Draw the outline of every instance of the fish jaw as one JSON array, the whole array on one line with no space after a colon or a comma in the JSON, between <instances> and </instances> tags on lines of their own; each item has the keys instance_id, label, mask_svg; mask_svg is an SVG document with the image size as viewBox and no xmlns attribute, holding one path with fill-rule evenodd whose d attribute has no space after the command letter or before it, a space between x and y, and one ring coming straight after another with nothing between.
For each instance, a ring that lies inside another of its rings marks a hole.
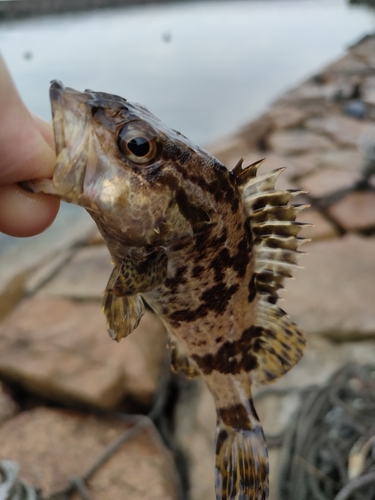
<instances>
[{"instance_id":1,"label":"fish jaw","mask_svg":"<svg viewBox=\"0 0 375 500\"><path fill-rule=\"evenodd\" d=\"M52 109L54 134L55 138L57 160L53 177L52 183L57 195L65 201L72 203L81 204L80 199L83 193L84 187L84 181L89 155L90 123L89 118L89 114L84 94L64 86L61 82L53 81L50 88L50 97Z\"/></svg>"}]
</instances>

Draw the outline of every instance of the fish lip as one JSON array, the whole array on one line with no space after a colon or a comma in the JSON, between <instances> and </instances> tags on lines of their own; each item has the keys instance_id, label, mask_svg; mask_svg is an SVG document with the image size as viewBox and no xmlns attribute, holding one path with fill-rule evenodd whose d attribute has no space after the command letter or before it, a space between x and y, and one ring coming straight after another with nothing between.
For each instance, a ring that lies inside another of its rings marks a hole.
<instances>
[{"instance_id":1,"label":"fish lip","mask_svg":"<svg viewBox=\"0 0 375 500\"><path fill-rule=\"evenodd\" d=\"M56 155L58 156L63 149L66 145L64 130L63 124L60 118L62 113L62 97L65 90L65 86L61 82L57 80L51 81L49 94L50 98L52 113L53 121L52 119L55 141Z\"/></svg>"}]
</instances>

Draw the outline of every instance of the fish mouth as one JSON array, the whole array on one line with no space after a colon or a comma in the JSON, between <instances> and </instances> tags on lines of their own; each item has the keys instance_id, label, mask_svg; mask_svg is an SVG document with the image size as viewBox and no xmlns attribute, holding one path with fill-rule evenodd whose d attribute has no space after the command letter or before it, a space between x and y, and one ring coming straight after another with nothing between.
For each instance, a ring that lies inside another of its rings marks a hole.
<instances>
[{"instance_id":1,"label":"fish mouth","mask_svg":"<svg viewBox=\"0 0 375 500\"><path fill-rule=\"evenodd\" d=\"M52 111L53 122L53 128L55 140L56 154L58 156L66 144L64 134L64 127L62 121L62 102L61 104L62 97L65 87L60 81L54 80L51 84L49 93Z\"/></svg>"},{"instance_id":2,"label":"fish mouth","mask_svg":"<svg viewBox=\"0 0 375 500\"><path fill-rule=\"evenodd\" d=\"M75 90L65 86L60 82L56 80L51 82L50 91L50 98L52 110L54 132L57 158L53 179L53 184L56 191L63 200L73 203L79 203L79 199L83 191L83 184L88 158L88 151L90 132L90 117L87 105L88 96Z\"/></svg>"}]
</instances>

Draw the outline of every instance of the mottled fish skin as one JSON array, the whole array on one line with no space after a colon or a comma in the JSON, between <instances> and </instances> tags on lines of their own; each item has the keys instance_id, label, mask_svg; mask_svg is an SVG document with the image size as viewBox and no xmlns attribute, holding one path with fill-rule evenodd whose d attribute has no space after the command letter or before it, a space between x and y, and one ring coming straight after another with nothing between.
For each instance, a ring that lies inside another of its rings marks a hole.
<instances>
[{"instance_id":1,"label":"mottled fish skin","mask_svg":"<svg viewBox=\"0 0 375 500\"><path fill-rule=\"evenodd\" d=\"M111 336L119 341L136 327L143 313L142 296L164 322L169 333L173 367L190 376L202 374L215 400L218 422L216 437L216 499L221 500L266 500L268 496L268 458L263 432L252 401L251 386L253 378L267 383L282 375L299 360L304 346L304 335L276 305L277 294L295 261L299 241L296 236L300 228L295 218L300 209L289 204L294 192L273 190L278 172L256 177L257 164L243 170L241 161L232 172L208 153L200 149L179 133L168 128L144 108L113 95L88 91L81 93L53 81L51 88L51 97L58 159L53 180L35 183L32 188L53 194L64 200L84 206L94 219L109 248L115 267L104 295L103 304Z\"/></svg>"}]
</instances>

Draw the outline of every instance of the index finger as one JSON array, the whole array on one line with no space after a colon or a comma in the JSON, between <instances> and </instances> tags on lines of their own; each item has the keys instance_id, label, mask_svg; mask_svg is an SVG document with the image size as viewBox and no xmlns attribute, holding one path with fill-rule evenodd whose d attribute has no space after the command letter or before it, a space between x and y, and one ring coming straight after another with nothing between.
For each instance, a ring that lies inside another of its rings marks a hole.
<instances>
[{"instance_id":1,"label":"index finger","mask_svg":"<svg viewBox=\"0 0 375 500\"><path fill-rule=\"evenodd\" d=\"M47 124L42 125L34 122L33 118L21 99L14 85L3 60L0 55L0 184L7 184L45 177L52 177L55 163L55 153L51 145L53 141L52 127Z\"/></svg>"}]
</instances>

